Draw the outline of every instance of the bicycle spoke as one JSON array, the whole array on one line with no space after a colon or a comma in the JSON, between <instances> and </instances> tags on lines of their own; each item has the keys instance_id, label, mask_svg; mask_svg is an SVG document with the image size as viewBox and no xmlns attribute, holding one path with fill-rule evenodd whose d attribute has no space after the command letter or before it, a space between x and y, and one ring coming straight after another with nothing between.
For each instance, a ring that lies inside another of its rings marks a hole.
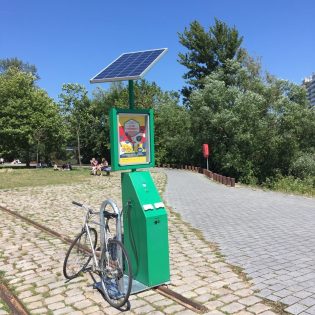
<instances>
[{"instance_id":1,"label":"bicycle spoke","mask_svg":"<svg viewBox=\"0 0 315 315\"><path fill-rule=\"evenodd\" d=\"M122 243L116 240L109 240L107 247L108 251L102 255L101 266L101 279L104 295L109 304L117 308L122 307L128 300L130 294L131 288L132 279L131 272L131 267L129 262L129 258L125 249L124 248ZM128 273L128 277L124 277L124 272ZM124 269L124 263L126 268Z\"/></svg>"}]
</instances>

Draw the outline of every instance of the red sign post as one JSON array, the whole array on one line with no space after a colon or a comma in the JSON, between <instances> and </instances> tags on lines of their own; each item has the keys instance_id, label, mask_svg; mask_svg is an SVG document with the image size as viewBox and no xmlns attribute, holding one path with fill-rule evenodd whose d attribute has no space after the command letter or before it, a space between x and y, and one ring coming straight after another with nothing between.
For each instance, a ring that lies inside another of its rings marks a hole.
<instances>
[{"instance_id":1,"label":"red sign post","mask_svg":"<svg viewBox=\"0 0 315 315\"><path fill-rule=\"evenodd\" d=\"M203 154L204 158L208 158L209 156L209 149L208 144L203 144L202 146Z\"/></svg>"},{"instance_id":2,"label":"red sign post","mask_svg":"<svg viewBox=\"0 0 315 315\"><path fill-rule=\"evenodd\" d=\"M203 144L202 147L203 155L206 160L207 158L207 170L209 169L208 164L208 159L210 154L210 150L208 144Z\"/></svg>"}]
</instances>

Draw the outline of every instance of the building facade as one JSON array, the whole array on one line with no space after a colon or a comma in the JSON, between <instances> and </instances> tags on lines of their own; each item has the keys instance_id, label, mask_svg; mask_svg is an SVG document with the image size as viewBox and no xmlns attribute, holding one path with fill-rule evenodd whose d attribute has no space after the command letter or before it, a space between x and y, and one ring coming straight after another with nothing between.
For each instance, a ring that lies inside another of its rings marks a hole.
<instances>
[{"instance_id":1,"label":"building facade","mask_svg":"<svg viewBox=\"0 0 315 315\"><path fill-rule=\"evenodd\" d=\"M315 106L315 73L313 73L310 77L306 77L303 81L302 85L305 86L305 87L307 91L307 95L310 102L312 106Z\"/></svg>"}]
</instances>

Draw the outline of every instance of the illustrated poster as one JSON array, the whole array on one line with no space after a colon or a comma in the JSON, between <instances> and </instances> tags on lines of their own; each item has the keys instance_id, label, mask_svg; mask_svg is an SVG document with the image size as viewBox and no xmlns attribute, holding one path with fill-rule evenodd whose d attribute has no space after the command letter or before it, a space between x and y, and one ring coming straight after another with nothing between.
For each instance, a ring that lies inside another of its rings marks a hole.
<instances>
[{"instance_id":1,"label":"illustrated poster","mask_svg":"<svg viewBox=\"0 0 315 315\"><path fill-rule=\"evenodd\" d=\"M148 123L149 119L147 114L118 114L119 136L119 165L129 165L150 163L149 146Z\"/></svg>"}]
</instances>

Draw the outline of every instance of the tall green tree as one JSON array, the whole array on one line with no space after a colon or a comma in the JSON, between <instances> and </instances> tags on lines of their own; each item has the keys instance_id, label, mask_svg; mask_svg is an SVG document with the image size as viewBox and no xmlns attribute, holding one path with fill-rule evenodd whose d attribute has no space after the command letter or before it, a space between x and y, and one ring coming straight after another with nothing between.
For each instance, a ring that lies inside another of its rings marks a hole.
<instances>
[{"instance_id":1,"label":"tall green tree","mask_svg":"<svg viewBox=\"0 0 315 315\"><path fill-rule=\"evenodd\" d=\"M99 121L99 125L102 129L99 129L99 137L94 137L93 148L94 155L99 158L104 155L109 158L110 143L109 134L109 112L111 107L120 108L129 108L129 103L128 86L121 82L116 82L111 84L110 88L106 90L99 88L93 91L93 97L91 101L94 113ZM163 94L160 88L155 83L151 83L145 80L140 80L134 82L135 104L135 108L154 108Z\"/></svg>"},{"instance_id":2,"label":"tall green tree","mask_svg":"<svg viewBox=\"0 0 315 315\"><path fill-rule=\"evenodd\" d=\"M189 115L187 110L179 105L179 96L177 93L163 92L153 81L152 83L145 80L140 80L135 82L134 86L135 100L135 108L153 108L155 112L155 155L157 163L188 163L191 146L190 123ZM94 148L98 148L95 155L100 157L101 148L107 148L103 154L109 155L109 122L108 115L111 107L122 108L128 108L128 87L122 83L116 83L111 85L108 90L97 88L93 93L92 103L97 117L103 117L101 123L102 129L100 132L102 136L94 139Z\"/></svg>"},{"instance_id":3,"label":"tall green tree","mask_svg":"<svg viewBox=\"0 0 315 315\"><path fill-rule=\"evenodd\" d=\"M202 25L197 21L193 21L188 29L186 27L183 33L178 33L180 43L187 49L187 53L179 53L179 63L186 67L188 70L183 76L188 85L183 88L182 91L183 96L188 99L192 91L204 87L204 78L218 68L224 67L227 61L231 59L239 59L243 56L243 52L240 47L243 39L239 34L237 29L234 27L230 27L222 21L215 19L215 24L206 31Z\"/></svg>"},{"instance_id":4,"label":"tall green tree","mask_svg":"<svg viewBox=\"0 0 315 315\"><path fill-rule=\"evenodd\" d=\"M59 95L60 101L59 103L67 126L68 126L70 133L70 139L74 138L76 142L77 154L77 160L78 164L82 165L81 156L81 137L83 133L83 128L89 120L90 118L88 113L88 109L90 105L89 97L87 96L88 92L84 86L76 83L67 83L62 86L62 93Z\"/></svg>"},{"instance_id":5,"label":"tall green tree","mask_svg":"<svg viewBox=\"0 0 315 315\"><path fill-rule=\"evenodd\" d=\"M306 95L302 88L289 82L272 78L265 80L258 76L253 79L252 72L236 61L230 60L225 64L229 71L218 69L206 78L204 88L194 92L191 96L191 106L192 132L195 136L197 148L203 143L209 143L212 148L211 165L212 169L237 178L244 182L249 183L263 182L269 177L273 177L279 174L288 175L291 167L301 152L310 150L314 146L315 130L314 125L315 113L307 104ZM225 84L227 79L230 85Z\"/></svg>"},{"instance_id":6,"label":"tall green tree","mask_svg":"<svg viewBox=\"0 0 315 315\"><path fill-rule=\"evenodd\" d=\"M7 159L21 158L29 165L31 158L35 152L37 156L42 155L48 157L58 146L63 136L61 125L61 120L58 109L51 98L49 98L46 92L35 86L35 82L36 78L29 72L22 72L14 67L9 67L6 71L0 74L0 150Z\"/></svg>"},{"instance_id":7,"label":"tall green tree","mask_svg":"<svg viewBox=\"0 0 315 315\"><path fill-rule=\"evenodd\" d=\"M0 73L6 72L6 71L11 67L15 68L22 72L25 72L30 73L37 79L39 79L40 78L38 74L36 66L23 61L15 57L11 58L0 59Z\"/></svg>"},{"instance_id":8,"label":"tall green tree","mask_svg":"<svg viewBox=\"0 0 315 315\"><path fill-rule=\"evenodd\" d=\"M167 163L178 164L189 164L191 163L194 138L191 132L191 121L188 110L184 107L179 105L179 96L175 93L170 93L164 92L155 107L155 134L156 160L157 164Z\"/></svg>"}]
</instances>

